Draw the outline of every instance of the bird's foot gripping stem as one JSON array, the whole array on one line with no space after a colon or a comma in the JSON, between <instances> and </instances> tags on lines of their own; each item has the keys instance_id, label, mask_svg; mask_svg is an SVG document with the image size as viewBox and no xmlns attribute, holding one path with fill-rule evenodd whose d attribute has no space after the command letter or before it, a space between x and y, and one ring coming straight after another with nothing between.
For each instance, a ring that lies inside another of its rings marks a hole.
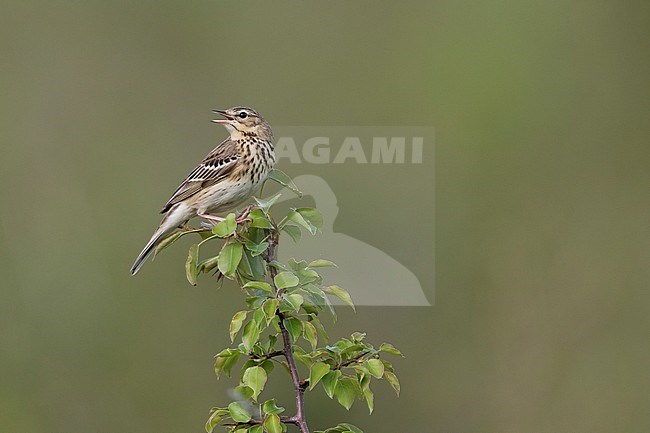
<instances>
[{"instance_id":1,"label":"bird's foot gripping stem","mask_svg":"<svg viewBox=\"0 0 650 433\"><path fill-rule=\"evenodd\" d=\"M254 209L254 205L248 205L236 218L235 220L237 224L240 224L247 221L252 221L249 217L250 212ZM198 213L197 216L208 220L213 226L220 222L225 221L226 218L216 216L205 213Z\"/></svg>"},{"instance_id":2,"label":"bird's foot gripping stem","mask_svg":"<svg viewBox=\"0 0 650 433\"><path fill-rule=\"evenodd\" d=\"M254 207L255 206L251 204L246 207L240 214L236 219L237 224L240 224L247 221L252 221L248 216Z\"/></svg>"}]
</instances>

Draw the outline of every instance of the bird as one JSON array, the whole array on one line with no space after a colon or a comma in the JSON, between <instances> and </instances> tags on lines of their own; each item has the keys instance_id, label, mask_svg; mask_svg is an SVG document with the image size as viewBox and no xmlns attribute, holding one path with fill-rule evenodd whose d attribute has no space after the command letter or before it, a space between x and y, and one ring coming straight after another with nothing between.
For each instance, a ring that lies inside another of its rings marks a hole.
<instances>
[{"instance_id":1,"label":"bird","mask_svg":"<svg viewBox=\"0 0 650 433\"><path fill-rule=\"evenodd\" d=\"M213 221L224 220L214 214L232 210L247 200L266 179L275 162L272 129L265 119L254 109L242 106L238 106L223 110L211 110L222 117L211 122L224 125L230 136L210 152L184 180L163 207L160 213L166 214L146 245L135 261L130 272L135 275L147 259L161 242L178 228L197 216Z\"/></svg>"}]
</instances>

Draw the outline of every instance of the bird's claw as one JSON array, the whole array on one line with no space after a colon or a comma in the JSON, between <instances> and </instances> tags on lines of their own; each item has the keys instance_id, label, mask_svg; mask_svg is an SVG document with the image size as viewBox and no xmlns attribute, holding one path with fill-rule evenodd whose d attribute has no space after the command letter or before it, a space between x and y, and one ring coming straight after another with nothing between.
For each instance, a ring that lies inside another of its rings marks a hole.
<instances>
[{"instance_id":1,"label":"bird's claw","mask_svg":"<svg viewBox=\"0 0 650 433\"><path fill-rule=\"evenodd\" d=\"M246 207L240 214L236 219L237 224L240 224L244 222L252 222L252 219L248 217L248 216L255 206L251 204Z\"/></svg>"},{"instance_id":2,"label":"bird's claw","mask_svg":"<svg viewBox=\"0 0 650 433\"><path fill-rule=\"evenodd\" d=\"M247 216L241 216L235 219L235 220L237 224L241 224L245 222L252 222L252 218L250 218Z\"/></svg>"}]
</instances>

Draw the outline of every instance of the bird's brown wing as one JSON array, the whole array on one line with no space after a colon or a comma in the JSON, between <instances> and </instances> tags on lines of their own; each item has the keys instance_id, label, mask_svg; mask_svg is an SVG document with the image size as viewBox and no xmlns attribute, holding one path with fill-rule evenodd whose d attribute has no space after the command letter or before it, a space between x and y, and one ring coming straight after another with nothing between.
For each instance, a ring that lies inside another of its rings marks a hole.
<instances>
[{"instance_id":1,"label":"bird's brown wing","mask_svg":"<svg viewBox=\"0 0 650 433\"><path fill-rule=\"evenodd\" d=\"M187 177L174 193L161 211L161 213L167 212L172 206L192 196L205 188L213 185L230 175L237 166L241 156L234 142L228 138L208 154L201 162Z\"/></svg>"}]
</instances>

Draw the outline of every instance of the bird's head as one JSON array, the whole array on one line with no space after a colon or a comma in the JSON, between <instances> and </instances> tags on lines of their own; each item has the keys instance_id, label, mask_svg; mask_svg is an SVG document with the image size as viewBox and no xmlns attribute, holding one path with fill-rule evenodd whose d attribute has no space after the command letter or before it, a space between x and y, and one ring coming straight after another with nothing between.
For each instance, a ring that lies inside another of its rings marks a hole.
<instances>
[{"instance_id":1,"label":"bird's head","mask_svg":"<svg viewBox=\"0 0 650 433\"><path fill-rule=\"evenodd\" d=\"M272 141L272 132L270 127L263 117L256 111L251 108L241 106L237 106L226 110L213 110L213 112L219 114L225 118L212 120L214 123L223 124L229 132L232 138L238 138L254 136L266 140Z\"/></svg>"}]
</instances>

